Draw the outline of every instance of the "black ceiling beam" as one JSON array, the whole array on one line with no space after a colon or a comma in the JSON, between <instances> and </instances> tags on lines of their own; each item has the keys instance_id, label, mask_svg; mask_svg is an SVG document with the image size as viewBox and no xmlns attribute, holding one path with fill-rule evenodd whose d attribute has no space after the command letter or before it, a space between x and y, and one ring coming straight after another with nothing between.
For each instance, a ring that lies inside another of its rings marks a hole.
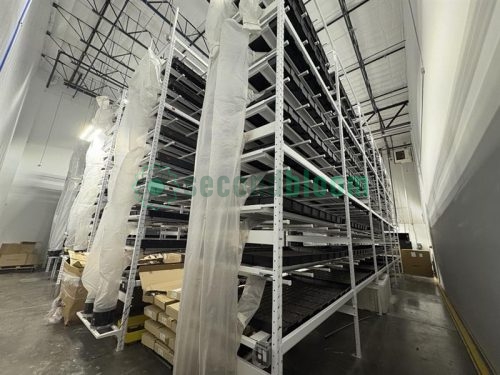
<instances>
[{"instance_id":1,"label":"black ceiling beam","mask_svg":"<svg viewBox=\"0 0 500 375\"><path fill-rule=\"evenodd\" d=\"M151 1L145 0L141 0L142 4L143 3L162 19L164 21L169 25L172 27L173 26L171 21L156 8L153 6ZM201 54L207 58L208 58L208 54L200 48L195 44L194 43L203 35L195 26L190 23L189 23L194 29L198 31L198 35L194 42L193 43L193 47L197 49ZM187 35L182 31L181 31L177 28L176 32L177 32L186 40L191 42L191 40L188 35Z\"/></svg>"},{"instance_id":2,"label":"black ceiling beam","mask_svg":"<svg viewBox=\"0 0 500 375\"><path fill-rule=\"evenodd\" d=\"M374 99L379 99L385 96L395 93L399 91L404 90L408 88L407 85L394 89L391 89L391 90L379 95L375 96ZM359 102L362 106L365 103L371 102L370 101L369 97L368 99Z\"/></svg>"},{"instance_id":3,"label":"black ceiling beam","mask_svg":"<svg viewBox=\"0 0 500 375\"><path fill-rule=\"evenodd\" d=\"M376 53L370 57L366 58L364 61L365 66L366 66L373 63L378 61L391 55L405 49L405 45L403 43L403 45L388 52L384 54L380 55L385 49ZM357 66L345 71L344 75L349 74L361 68L358 64Z\"/></svg>"},{"instance_id":4,"label":"black ceiling beam","mask_svg":"<svg viewBox=\"0 0 500 375\"><path fill-rule=\"evenodd\" d=\"M95 57L91 62L88 68L86 68L83 76L82 81L86 81L85 80L91 69L91 68L96 62L99 55L105 47L105 45L108 40L113 32L114 28L121 29L117 25L121 16L124 12L130 0L125 0L123 5L118 14L115 14L117 19L112 23L110 28L108 32L105 37L104 41L100 40L102 43L100 48L97 52ZM99 20L100 21L105 18L103 13ZM72 82L77 84L79 82L73 82L73 80L69 80ZM85 49L86 53L88 50L88 46ZM78 67L82 65L80 63ZM76 72L78 68L74 70ZM97 25L96 28L97 30Z\"/></svg>"},{"instance_id":5,"label":"black ceiling beam","mask_svg":"<svg viewBox=\"0 0 500 375\"><path fill-rule=\"evenodd\" d=\"M385 110L400 106L401 105L408 102L408 100L404 100L404 101L399 102L383 107L379 108L379 112L385 111ZM370 115L376 112L372 111L371 111L367 113L364 115L366 116Z\"/></svg>"},{"instance_id":6,"label":"black ceiling beam","mask_svg":"<svg viewBox=\"0 0 500 375\"><path fill-rule=\"evenodd\" d=\"M401 113L398 115L393 117L397 118L408 115L410 114L407 112L403 113ZM378 123L376 120L375 122L369 123L367 121L367 126L371 126L379 124ZM384 122L389 120L389 118L384 118ZM372 116L375 114L370 115ZM387 125L386 128L387 130Z\"/></svg>"},{"instance_id":7,"label":"black ceiling beam","mask_svg":"<svg viewBox=\"0 0 500 375\"><path fill-rule=\"evenodd\" d=\"M400 108L393 117L390 122L386 125L385 129L388 129L398 116L408 103L408 100L406 103L402 104Z\"/></svg>"},{"instance_id":8,"label":"black ceiling beam","mask_svg":"<svg viewBox=\"0 0 500 375\"><path fill-rule=\"evenodd\" d=\"M411 131L410 127L409 129L396 133L392 134L381 135L381 136L375 138L374 136L374 141L376 141L382 139L386 140L386 138L391 137L397 136L398 135L402 135L411 132Z\"/></svg>"},{"instance_id":9,"label":"black ceiling beam","mask_svg":"<svg viewBox=\"0 0 500 375\"><path fill-rule=\"evenodd\" d=\"M98 18L97 22L90 35L86 42L86 45L80 56L76 67L71 76L69 81L72 83L82 63L85 55L90 47L89 47L93 40L98 28L102 21L103 16L110 5L110 0L106 0L98 14ZM53 8L59 8L58 4L53 3Z\"/></svg>"},{"instance_id":10,"label":"black ceiling beam","mask_svg":"<svg viewBox=\"0 0 500 375\"><path fill-rule=\"evenodd\" d=\"M391 131L394 131L399 129L408 127L412 123L409 121L401 123L397 124L395 124L390 130L389 128L388 133L384 132L384 133L389 135L392 134ZM383 133L378 129L372 132L373 135Z\"/></svg>"},{"instance_id":11,"label":"black ceiling beam","mask_svg":"<svg viewBox=\"0 0 500 375\"><path fill-rule=\"evenodd\" d=\"M361 72L371 104L373 108L376 113L380 123L380 129L383 133L384 129L384 123L379 111L376 103L374 97L368 77L363 59L356 36L349 14L349 11L346 4L346 0L338 0L343 14L344 20L348 29L350 38Z\"/></svg>"},{"instance_id":12,"label":"black ceiling beam","mask_svg":"<svg viewBox=\"0 0 500 375\"><path fill-rule=\"evenodd\" d=\"M338 16L331 21L327 22L327 27L331 26L332 25L343 18L344 16L344 12L342 12L342 14ZM347 15L348 14L357 9L369 1L370 0L364 0L352 8L347 11ZM320 29L316 30L317 32L318 33L325 29L326 28L322 26Z\"/></svg>"}]
</instances>

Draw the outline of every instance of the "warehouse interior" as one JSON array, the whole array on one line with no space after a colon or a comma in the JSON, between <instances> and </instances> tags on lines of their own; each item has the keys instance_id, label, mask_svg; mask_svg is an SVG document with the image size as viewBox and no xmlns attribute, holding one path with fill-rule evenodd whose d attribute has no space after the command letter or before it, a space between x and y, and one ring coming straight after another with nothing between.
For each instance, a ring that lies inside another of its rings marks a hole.
<instances>
[{"instance_id":1,"label":"warehouse interior","mask_svg":"<svg viewBox=\"0 0 500 375\"><path fill-rule=\"evenodd\" d=\"M2 2L0 49L0 219L1 374L327 374L407 373L494 374L500 372L500 342L497 318L500 311L497 229L500 145L500 4L493 0L26 0Z\"/></svg>"}]
</instances>

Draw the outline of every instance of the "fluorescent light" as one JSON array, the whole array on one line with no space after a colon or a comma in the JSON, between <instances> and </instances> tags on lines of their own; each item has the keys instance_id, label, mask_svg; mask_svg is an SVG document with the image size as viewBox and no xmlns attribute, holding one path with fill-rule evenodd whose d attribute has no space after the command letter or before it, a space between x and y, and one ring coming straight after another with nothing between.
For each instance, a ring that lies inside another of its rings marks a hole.
<instances>
[{"instance_id":1,"label":"fluorescent light","mask_svg":"<svg viewBox=\"0 0 500 375\"><path fill-rule=\"evenodd\" d=\"M93 125L89 125L83 130L79 137L81 140L90 141L89 138L89 137L93 131L94 130L94 126Z\"/></svg>"}]
</instances>

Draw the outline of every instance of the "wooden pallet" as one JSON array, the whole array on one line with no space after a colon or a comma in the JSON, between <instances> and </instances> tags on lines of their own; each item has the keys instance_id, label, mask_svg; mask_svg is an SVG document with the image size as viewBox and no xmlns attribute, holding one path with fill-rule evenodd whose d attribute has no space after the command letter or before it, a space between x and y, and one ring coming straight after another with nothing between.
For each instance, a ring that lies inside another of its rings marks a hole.
<instances>
[{"instance_id":1,"label":"wooden pallet","mask_svg":"<svg viewBox=\"0 0 500 375\"><path fill-rule=\"evenodd\" d=\"M0 272L18 271L23 272L32 272L35 270L36 266L34 265L21 265L17 266L10 266L0 267Z\"/></svg>"}]
</instances>

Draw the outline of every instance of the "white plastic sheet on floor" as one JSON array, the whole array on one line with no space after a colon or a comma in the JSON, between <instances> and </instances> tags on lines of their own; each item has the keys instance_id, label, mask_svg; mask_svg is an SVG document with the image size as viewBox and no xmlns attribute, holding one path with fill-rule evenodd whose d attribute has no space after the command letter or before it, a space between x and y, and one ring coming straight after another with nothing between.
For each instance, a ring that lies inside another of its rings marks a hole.
<instances>
[{"instance_id":1,"label":"white plastic sheet on floor","mask_svg":"<svg viewBox=\"0 0 500 375\"><path fill-rule=\"evenodd\" d=\"M71 157L67 175L63 189L57 205L53 219L48 246L48 250L51 251L62 250L64 242L66 229L71 208L80 189L80 185L85 167L86 160L85 156L90 143L80 140Z\"/></svg>"},{"instance_id":2,"label":"white plastic sheet on floor","mask_svg":"<svg viewBox=\"0 0 500 375\"><path fill-rule=\"evenodd\" d=\"M108 187L109 198L97 230L96 234L82 278L83 283L88 292L88 300L95 298L94 307L94 312L105 312L113 310L116 306L122 272L129 262L125 252L125 245L127 236L132 230L128 222L129 213L132 206L138 202L134 189L140 171L139 164L147 151L146 139L148 130L154 125L154 119L149 115L156 101L160 88L159 76L160 72L160 61L150 49L139 64L129 84L127 105L124 111L122 121L117 132L113 166Z\"/></svg>"},{"instance_id":3,"label":"white plastic sheet on floor","mask_svg":"<svg viewBox=\"0 0 500 375\"><path fill-rule=\"evenodd\" d=\"M107 97L103 96L96 98L98 105L98 109L91 123L95 133L86 154L86 158L85 169L81 186L77 197L71 209L68 224L68 237L66 243L66 247L76 250L87 250L89 234L91 229L90 224L95 208L96 199L99 192L99 184L103 176L104 159L106 155L104 148L104 144L106 140L106 136L105 132L112 127L113 110Z\"/></svg>"},{"instance_id":4,"label":"white plastic sheet on floor","mask_svg":"<svg viewBox=\"0 0 500 375\"><path fill-rule=\"evenodd\" d=\"M264 280L247 280L250 288L244 292L239 309L237 291L239 266L241 261L241 251L251 223L247 222L240 229L240 210L245 198L239 196L238 190L230 189L230 193L226 198L214 193L208 197L198 193L192 198L190 215L180 316L177 331L174 370L176 375L206 374L235 374L237 366L237 352L243 328L258 307L264 285ZM211 0L206 23L206 34L210 50L209 70L198 138L194 176L197 184L203 176L210 176L215 183L222 176L230 181L230 187L240 172L240 165L243 146L243 135L248 88L249 32L231 18L236 12L231 0ZM240 7L257 7L258 2L242 0ZM244 14L260 14L258 9L250 9Z\"/></svg>"}]
</instances>

